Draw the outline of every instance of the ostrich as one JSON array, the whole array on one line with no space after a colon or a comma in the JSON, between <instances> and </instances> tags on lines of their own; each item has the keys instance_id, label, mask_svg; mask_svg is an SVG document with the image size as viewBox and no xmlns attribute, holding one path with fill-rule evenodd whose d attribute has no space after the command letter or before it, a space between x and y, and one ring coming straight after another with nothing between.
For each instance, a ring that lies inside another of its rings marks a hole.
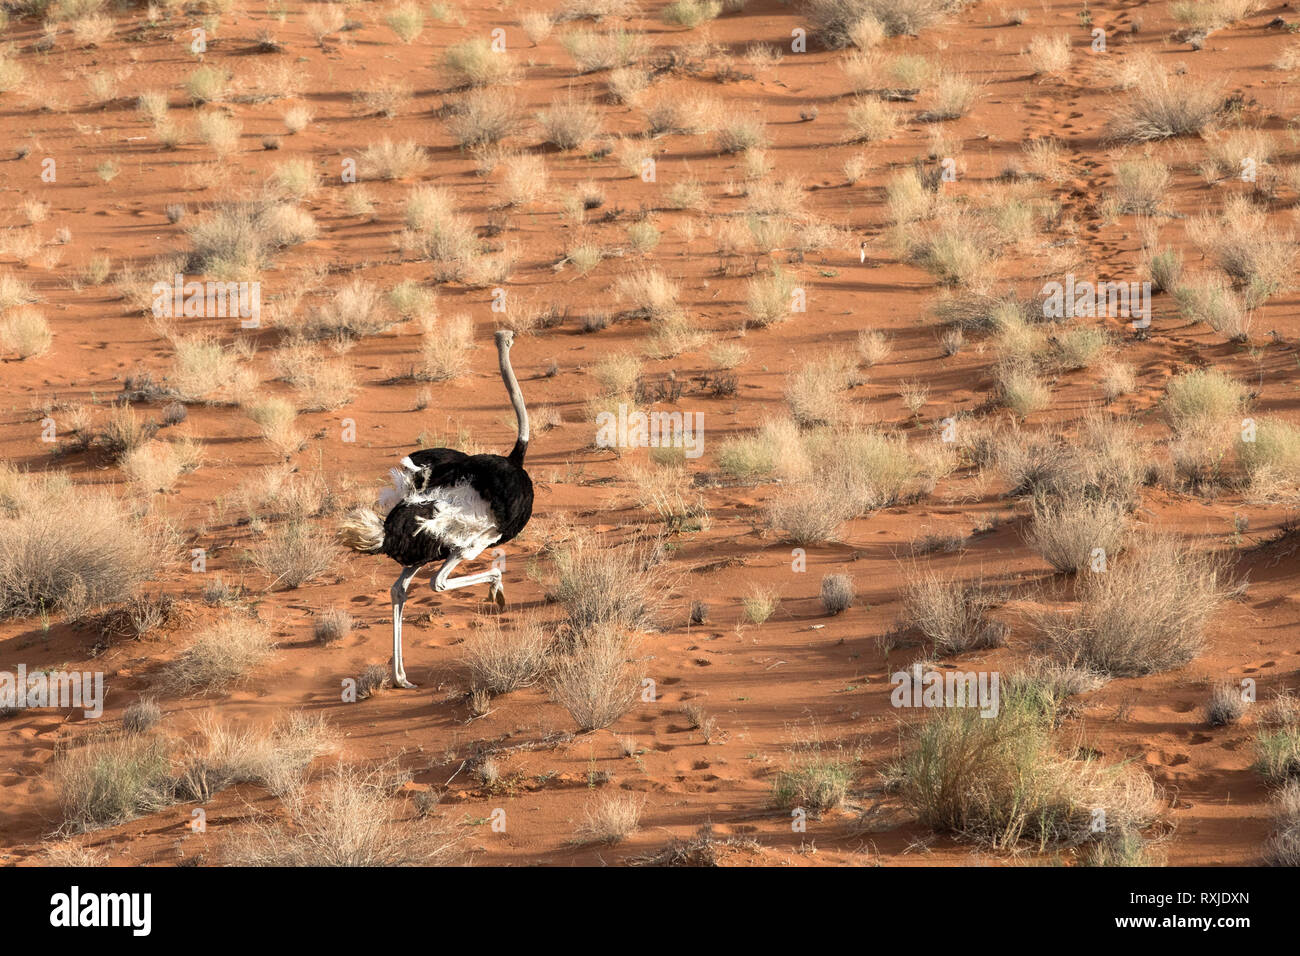
<instances>
[{"instance_id":1,"label":"ostrich","mask_svg":"<svg viewBox=\"0 0 1300 956\"><path fill-rule=\"evenodd\" d=\"M495 337L501 375L517 418L518 438L508 456L484 454L470 456L450 448L423 449L409 454L390 473L394 484L382 494L379 505L386 517L369 508L355 509L342 522L339 535L343 544L360 553L387 555L403 567L391 590L393 606L393 682L398 687L415 688L404 673L401 638L402 612L411 580L426 563L442 562L431 583L435 592L487 583L490 599L505 607L500 568L454 577L450 574L463 561L473 560L489 547L514 539L531 518L534 494L531 480L523 465L529 438L528 418L523 398L509 358L514 333L503 329Z\"/></svg>"}]
</instances>

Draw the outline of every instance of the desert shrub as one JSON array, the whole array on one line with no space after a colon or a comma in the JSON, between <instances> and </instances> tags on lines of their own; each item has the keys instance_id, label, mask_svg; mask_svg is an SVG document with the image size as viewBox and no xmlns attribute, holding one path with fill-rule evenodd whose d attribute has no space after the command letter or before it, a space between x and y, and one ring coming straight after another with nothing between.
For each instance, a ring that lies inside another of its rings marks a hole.
<instances>
[{"instance_id":1,"label":"desert shrub","mask_svg":"<svg viewBox=\"0 0 1300 956\"><path fill-rule=\"evenodd\" d=\"M1152 61L1113 112L1109 130L1111 138L1139 142L1200 134L1216 118L1223 104L1220 84L1195 78L1191 75L1174 75Z\"/></svg>"},{"instance_id":2,"label":"desert shrub","mask_svg":"<svg viewBox=\"0 0 1300 956\"><path fill-rule=\"evenodd\" d=\"M317 794L299 786L287 793L283 801L288 821L260 819L251 831L233 841L228 860L236 865L288 867L350 867L437 866L454 864L459 858L458 842L451 829L434 818L407 819L405 802L394 799L395 781L389 768L367 769L340 764L328 776Z\"/></svg>"},{"instance_id":3,"label":"desert shrub","mask_svg":"<svg viewBox=\"0 0 1300 956\"><path fill-rule=\"evenodd\" d=\"M977 82L962 74L947 70L940 72L930 95L930 107L918 114L918 119L924 122L936 122L957 119L965 115L971 108L980 95L980 87Z\"/></svg>"},{"instance_id":4,"label":"desert shrub","mask_svg":"<svg viewBox=\"0 0 1300 956\"><path fill-rule=\"evenodd\" d=\"M77 492L66 482L26 479L16 482L13 500L19 505L12 513L0 512L0 617L25 617L57 610L75 618L94 608L129 599L142 584L158 575L166 559L169 544L159 528L132 517L124 505L109 496Z\"/></svg>"},{"instance_id":5,"label":"desert shrub","mask_svg":"<svg viewBox=\"0 0 1300 956\"><path fill-rule=\"evenodd\" d=\"M50 770L50 777L65 825L83 831L98 827L116 825L172 804L171 762L167 744L161 737L142 735L94 737L81 746L65 751L55 758Z\"/></svg>"},{"instance_id":6,"label":"desert shrub","mask_svg":"<svg viewBox=\"0 0 1300 956\"><path fill-rule=\"evenodd\" d=\"M185 228L193 247L188 268L224 280L248 280L269 265L276 251L314 238L317 230L314 219L306 211L288 203L255 201L226 203L216 207L206 216L189 223Z\"/></svg>"},{"instance_id":7,"label":"desert shrub","mask_svg":"<svg viewBox=\"0 0 1300 956\"><path fill-rule=\"evenodd\" d=\"M669 583L661 570L650 567L649 557L644 548L629 544L611 548L606 546L597 538L579 535L556 547L551 555L554 568L554 580L548 591L549 596L563 605L569 625L577 633L608 625L618 628L640 629L654 624Z\"/></svg>"},{"instance_id":8,"label":"desert shrub","mask_svg":"<svg viewBox=\"0 0 1300 956\"><path fill-rule=\"evenodd\" d=\"M1094 499L1119 501L1129 508L1135 506L1139 488L1149 479L1149 465L1130 425L1097 415L1088 415L1078 432L1069 438L1051 431L1029 433L1013 428L994 436L988 453L992 466L1010 483L1012 495L1046 495L1059 498L1078 496Z\"/></svg>"},{"instance_id":9,"label":"desert shrub","mask_svg":"<svg viewBox=\"0 0 1300 956\"><path fill-rule=\"evenodd\" d=\"M519 131L521 124L521 119L517 102L513 97L496 91L476 90L467 95L456 107L448 122L448 128L457 144L466 149L480 148L498 143Z\"/></svg>"},{"instance_id":10,"label":"desert shrub","mask_svg":"<svg viewBox=\"0 0 1300 956\"><path fill-rule=\"evenodd\" d=\"M113 461L120 462L137 449L148 443L158 431L158 427L155 423L143 421L128 401L113 409L96 438L96 442Z\"/></svg>"},{"instance_id":11,"label":"desert shrub","mask_svg":"<svg viewBox=\"0 0 1300 956\"><path fill-rule=\"evenodd\" d=\"M1245 197L1232 197L1218 216L1207 214L1191 218L1187 227L1187 234L1200 250L1227 275L1241 292L1244 307L1254 308L1276 293L1290 287L1296 254L1294 234L1277 230L1270 220L1268 211Z\"/></svg>"},{"instance_id":12,"label":"desert shrub","mask_svg":"<svg viewBox=\"0 0 1300 956\"><path fill-rule=\"evenodd\" d=\"M812 33L826 46L835 49L857 44L865 32L877 32L886 36L915 35L947 14L961 8L963 0L810 0L802 6L813 27ZM875 26L875 31L863 29L868 25Z\"/></svg>"},{"instance_id":13,"label":"desert shrub","mask_svg":"<svg viewBox=\"0 0 1300 956\"><path fill-rule=\"evenodd\" d=\"M299 331L312 338L354 339L377 334L386 330L394 324L395 318L388 308L385 296L378 286L359 277L354 277L350 282L336 290L329 299L314 309Z\"/></svg>"},{"instance_id":14,"label":"desert shrub","mask_svg":"<svg viewBox=\"0 0 1300 956\"><path fill-rule=\"evenodd\" d=\"M7 271L0 274L0 315L10 309L36 301L36 297L28 284Z\"/></svg>"},{"instance_id":15,"label":"desert shrub","mask_svg":"<svg viewBox=\"0 0 1300 956\"><path fill-rule=\"evenodd\" d=\"M980 581L965 581L943 576L933 571L918 571L910 576L905 589L903 622L934 643L935 651L942 656L949 656L969 650L1000 646L1007 631L1005 625L988 617L988 611L998 603Z\"/></svg>"},{"instance_id":16,"label":"desert shrub","mask_svg":"<svg viewBox=\"0 0 1300 956\"><path fill-rule=\"evenodd\" d=\"M309 765L316 757L333 749L332 736L323 717L292 713L276 721L269 731L254 727L235 727L209 715L201 719L198 738L183 751L175 777L174 789L177 799L189 802L206 802L217 793L233 785L251 783L262 786L277 796L288 795L304 783Z\"/></svg>"},{"instance_id":17,"label":"desert shrub","mask_svg":"<svg viewBox=\"0 0 1300 956\"><path fill-rule=\"evenodd\" d=\"M1183 27L1183 37L1188 38L1198 36L1202 38L1210 33L1221 29L1258 12L1264 5L1258 0L1176 0L1170 7L1170 13L1174 20Z\"/></svg>"},{"instance_id":18,"label":"desert shrub","mask_svg":"<svg viewBox=\"0 0 1300 956\"><path fill-rule=\"evenodd\" d=\"M818 812L840 806L848 795L854 776L853 759L841 748L828 746L814 736L797 742L792 749L790 765L775 774L772 787L772 803L780 809L802 808Z\"/></svg>"},{"instance_id":19,"label":"desert shrub","mask_svg":"<svg viewBox=\"0 0 1300 956\"><path fill-rule=\"evenodd\" d=\"M819 359L811 359L786 376L785 399L793 419L803 426L832 424L844 421L851 406L844 393L858 382L856 364L847 352L829 352Z\"/></svg>"},{"instance_id":20,"label":"desert shrub","mask_svg":"<svg viewBox=\"0 0 1300 956\"><path fill-rule=\"evenodd\" d=\"M1253 493L1265 497L1277 495L1293 495L1300 487L1300 428L1280 419L1267 418L1254 420L1252 429L1244 429L1239 433L1236 444L1237 457L1242 469L1242 476L1247 488Z\"/></svg>"},{"instance_id":21,"label":"desert shrub","mask_svg":"<svg viewBox=\"0 0 1300 956\"><path fill-rule=\"evenodd\" d=\"M1256 758L1252 768L1273 783L1283 784L1300 775L1300 726L1293 722L1270 728L1263 729L1258 733L1255 743Z\"/></svg>"},{"instance_id":22,"label":"desert shrub","mask_svg":"<svg viewBox=\"0 0 1300 956\"><path fill-rule=\"evenodd\" d=\"M362 178L393 181L411 178L422 172L428 164L428 156L423 148L409 141L394 142L385 137L366 147L360 155L358 165Z\"/></svg>"},{"instance_id":23,"label":"desert shrub","mask_svg":"<svg viewBox=\"0 0 1300 956\"><path fill-rule=\"evenodd\" d=\"M1171 378L1167 384L1163 408L1166 419L1175 432L1185 432L1218 425L1227 420L1235 419L1246 403L1245 387L1220 370L1210 367L1186 372Z\"/></svg>"},{"instance_id":24,"label":"desert shrub","mask_svg":"<svg viewBox=\"0 0 1300 956\"><path fill-rule=\"evenodd\" d=\"M1118 163L1116 169L1116 199L1120 212L1154 215L1167 199L1172 179L1168 166L1156 159L1147 157Z\"/></svg>"},{"instance_id":25,"label":"desert shrub","mask_svg":"<svg viewBox=\"0 0 1300 956\"><path fill-rule=\"evenodd\" d=\"M1150 537L1131 550L1121 562L1108 562L1106 571L1087 574L1081 581L1077 605L1071 612L1049 612L1038 617L1039 628L1056 657L1114 676L1138 676L1183 666L1195 658L1203 646L1207 622L1228 593L1228 574L1222 558L1166 537Z\"/></svg>"},{"instance_id":26,"label":"desert shrub","mask_svg":"<svg viewBox=\"0 0 1300 956\"><path fill-rule=\"evenodd\" d=\"M223 160L238 149L238 144L243 128L239 121L221 111L214 111L199 114L197 121L198 137L206 145L213 150L219 160Z\"/></svg>"},{"instance_id":27,"label":"desert shrub","mask_svg":"<svg viewBox=\"0 0 1300 956\"><path fill-rule=\"evenodd\" d=\"M466 374L470 368L467 351L472 345L473 324L469 316L461 314L450 316L427 331L422 337L420 357L421 363L415 374L416 378L426 381L448 381Z\"/></svg>"},{"instance_id":28,"label":"desert shrub","mask_svg":"<svg viewBox=\"0 0 1300 956\"><path fill-rule=\"evenodd\" d=\"M1230 341L1243 342L1248 340L1253 316L1244 298L1217 277L1191 278L1174 290L1175 300L1181 313L1191 322L1203 322Z\"/></svg>"},{"instance_id":29,"label":"desert shrub","mask_svg":"<svg viewBox=\"0 0 1300 956\"><path fill-rule=\"evenodd\" d=\"M422 33L424 25L424 14L414 3L400 3L392 8L385 16L385 22L404 44L410 44Z\"/></svg>"},{"instance_id":30,"label":"desert shrub","mask_svg":"<svg viewBox=\"0 0 1300 956\"><path fill-rule=\"evenodd\" d=\"M1128 765L1104 767L1093 758L1071 759L1055 750L1049 722L1032 708L1004 701L995 717L985 717L974 707L940 708L916 727L908 752L890 773L905 804L917 814L919 823L961 838L1000 849L1028 846L1040 850L1086 845L1103 837L1092 826L1095 810L1105 811L1108 831L1135 833L1153 821L1157 805L1153 782L1147 775Z\"/></svg>"},{"instance_id":31,"label":"desert shrub","mask_svg":"<svg viewBox=\"0 0 1300 956\"><path fill-rule=\"evenodd\" d=\"M598 135L601 129L601 118L592 101L575 99L571 94L564 98L555 98L548 109L540 112L537 117L545 142L564 150L575 150Z\"/></svg>"},{"instance_id":32,"label":"desert shrub","mask_svg":"<svg viewBox=\"0 0 1300 956\"><path fill-rule=\"evenodd\" d=\"M846 496L847 504L859 514L899 504L920 488L922 469L904 437L869 428L842 427L818 429L804 435L804 450L814 475Z\"/></svg>"},{"instance_id":33,"label":"desert shrub","mask_svg":"<svg viewBox=\"0 0 1300 956\"><path fill-rule=\"evenodd\" d=\"M293 521L269 533L253 552L253 561L258 570L271 580L266 589L292 589L321 577L334 567L340 553L331 536L316 526L302 521Z\"/></svg>"},{"instance_id":34,"label":"desert shrub","mask_svg":"<svg viewBox=\"0 0 1300 956\"><path fill-rule=\"evenodd\" d=\"M823 576L820 591L820 597L823 608L830 614L839 614L852 606L856 596L852 578L848 575L833 575L829 574Z\"/></svg>"},{"instance_id":35,"label":"desert shrub","mask_svg":"<svg viewBox=\"0 0 1300 956\"><path fill-rule=\"evenodd\" d=\"M722 0L674 0L662 10L661 19L666 24L693 29L703 23L717 18L722 12Z\"/></svg>"},{"instance_id":36,"label":"desert shrub","mask_svg":"<svg viewBox=\"0 0 1300 956\"><path fill-rule=\"evenodd\" d=\"M761 149L769 144L770 138L766 130L765 122L759 117L736 117L722 124L715 132L715 142L720 153L729 154Z\"/></svg>"},{"instance_id":37,"label":"desert shrub","mask_svg":"<svg viewBox=\"0 0 1300 956\"><path fill-rule=\"evenodd\" d=\"M319 175L310 161L305 159L293 159L277 165L268 179L269 186L280 197L294 201L302 201L311 197L319 187Z\"/></svg>"},{"instance_id":38,"label":"desert shrub","mask_svg":"<svg viewBox=\"0 0 1300 956\"><path fill-rule=\"evenodd\" d=\"M529 154L520 154L507 159L502 163L503 171L503 186L506 203L511 206L523 205L536 200L544 194L548 179L548 175L544 159L540 156Z\"/></svg>"},{"instance_id":39,"label":"desert shrub","mask_svg":"<svg viewBox=\"0 0 1300 956\"><path fill-rule=\"evenodd\" d=\"M1270 865L1295 867L1300 864L1300 781L1290 780L1285 783L1275 798L1275 816L1276 830L1266 844L1264 853L1265 859Z\"/></svg>"},{"instance_id":40,"label":"desert shrub","mask_svg":"<svg viewBox=\"0 0 1300 956\"><path fill-rule=\"evenodd\" d=\"M851 104L846 115L846 121L849 127L852 142L876 142L888 139L896 134L901 124L898 114L876 97L860 97Z\"/></svg>"},{"instance_id":41,"label":"desert shrub","mask_svg":"<svg viewBox=\"0 0 1300 956\"><path fill-rule=\"evenodd\" d=\"M619 277L615 285L617 298L632 305L631 315L653 319L666 317L678 311L678 286L659 269L647 269Z\"/></svg>"},{"instance_id":42,"label":"desert shrub","mask_svg":"<svg viewBox=\"0 0 1300 956\"><path fill-rule=\"evenodd\" d=\"M442 70L452 88L477 88L490 86L512 80L516 72L512 59L507 53L494 51L488 39L484 37L476 37L448 47L443 53Z\"/></svg>"},{"instance_id":43,"label":"desert shrub","mask_svg":"<svg viewBox=\"0 0 1300 956\"><path fill-rule=\"evenodd\" d=\"M996 246L985 225L967 213L947 213L923 230L916 227L904 235L904 252L909 261L928 272L943 285L966 287L981 285L991 271L997 252Z\"/></svg>"},{"instance_id":44,"label":"desert shrub","mask_svg":"<svg viewBox=\"0 0 1300 956\"><path fill-rule=\"evenodd\" d=\"M575 30L564 35L560 40L580 73L584 74L629 67L646 55L649 45L645 37L639 33L627 31L621 28L605 32L586 30Z\"/></svg>"},{"instance_id":45,"label":"desert shrub","mask_svg":"<svg viewBox=\"0 0 1300 956\"><path fill-rule=\"evenodd\" d=\"M228 614L202 630L195 638L163 671L163 686L169 691L184 695L199 694L222 690L247 679L250 672L270 657L274 645L268 628L259 621L240 614Z\"/></svg>"},{"instance_id":46,"label":"desert shrub","mask_svg":"<svg viewBox=\"0 0 1300 956\"><path fill-rule=\"evenodd\" d=\"M1089 567L1098 548L1109 559L1119 553L1123 546L1126 518L1125 503L1112 499L1101 499L1074 492L1060 497L1041 495L1033 500L1030 526L1026 536L1027 542L1056 570L1065 573L1074 573Z\"/></svg>"},{"instance_id":47,"label":"desert shrub","mask_svg":"<svg viewBox=\"0 0 1300 956\"><path fill-rule=\"evenodd\" d=\"M752 481L771 477L778 474L791 474L798 471L803 454L802 440L797 424L787 419L776 419L764 423L756 433L727 438L719 447L717 455L718 466L727 474L740 479Z\"/></svg>"},{"instance_id":48,"label":"desert shrub","mask_svg":"<svg viewBox=\"0 0 1300 956\"><path fill-rule=\"evenodd\" d=\"M1054 358L1062 370L1074 370L1090 367L1104 354L1110 345L1110 338L1105 329L1086 326L1076 326L1063 329L1057 333L1053 347Z\"/></svg>"},{"instance_id":49,"label":"desert shrub","mask_svg":"<svg viewBox=\"0 0 1300 956\"><path fill-rule=\"evenodd\" d=\"M218 102L225 98L229 91L231 78L229 73L218 67L204 65L195 69L185 80L184 87L186 93L194 104Z\"/></svg>"},{"instance_id":50,"label":"desert shrub","mask_svg":"<svg viewBox=\"0 0 1300 956\"><path fill-rule=\"evenodd\" d=\"M748 280L746 300L749 324L762 328L779 323L789 318L792 313L792 293L796 284L791 278L778 270L769 275Z\"/></svg>"},{"instance_id":51,"label":"desert shrub","mask_svg":"<svg viewBox=\"0 0 1300 956\"><path fill-rule=\"evenodd\" d=\"M1183 273L1183 260L1180 251L1171 247L1143 249L1143 264L1152 287L1152 292L1173 291L1179 287Z\"/></svg>"},{"instance_id":52,"label":"desert shrub","mask_svg":"<svg viewBox=\"0 0 1300 956\"><path fill-rule=\"evenodd\" d=\"M616 624L609 621L576 633L572 645L566 652L555 655L548 678L548 687L551 697L568 711L580 730L585 732L607 727L628 711L636 700L643 675L639 665L631 660L637 642Z\"/></svg>"},{"instance_id":53,"label":"desert shrub","mask_svg":"<svg viewBox=\"0 0 1300 956\"><path fill-rule=\"evenodd\" d=\"M800 545L819 544L839 540L843 532L844 524L857 513L851 502L847 501L840 490L820 481L798 481L785 486L769 499L765 507L765 516L768 526L779 532L781 540Z\"/></svg>"},{"instance_id":54,"label":"desert shrub","mask_svg":"<svg viewBox=\"0 0 1300 956\"><path fill-rule=\"evenodd\" d=\"M635 489L634 495L638 506L661 521L669 533L695 532L707 528L710 521L704 496L691 489L691 477L682 461L655 462L649 468L631 464L626 471L629 482Z\"/></svg>"},{"instance_id":55,"label":"desert shrub","mask_svg":"<svg viewBox=\"0 0 1300 956\"><path fill-rule=\"evenodd\" d=\"M0 349L11 352L20 360L36 357L47 353L52 345L53 335L45 318L38 310L25 306L20 306L10 310L0 321Z\"/></svg>"},{"instance_id":56,"label":"desert shrub","mask_svg":"<svg viewBox=\"0 0 1300 956\"><path fill-rule=\"evenodd\" d=\"M1205 706L1205 721L1211 726L1224 726L1234 723L1244 715L1247 705L1241 688L1230 683L1215 685Z\"/></svg>"},{"instance_id":57,"label":"desert shrub","mask_svg":"<svg viewBox=\"0 0 1300 956\"><path fill-rule=\"evenodd\" d=\"M1001 402L1021 419L1049 407L1051 400L1051 389L1037 373L1033 365L1025 361L1013 359L1004 359L998 363L994 371L997 393Z\"/></svg>"},{"instance_id":58,"label":"desert shrub","mask_svg":"<svg viewBox=\"0 0 1300 956\"><path fill-rule=\"evenodd\" d=\"M1025 708L1045 718L1054 726L1058 724L1071 697L1097 689L1106 683L1106 678L1090 669L1041 657L1033 657L1023 666L1005 675L1002 685L1001 698L1004 706Z\"/></svg>"},{"instance_id":59,"label":"desert shrub","mask_svg":"<svg viewBox=\"0 0 1300 956\"><path fill-rule=\"evenodd\" d=\"M546 666L553 638L538 619L525 619L515 628L508 632L492 619L486 619L470 635L462 646L463 659L473 684L496 694L503 694L534 684L540 677Z\"/></svg>"},{"instance_id":60,"label":"desert shrub","mask_svg":"<svg viewBox=\"0 0 1300 956\"><path fill-rule=\"evenodd\" d=\"M174 354L170 382L178 398L184 402L200 402L215 403L234 400L238 396L248 394L256 384L256 374L244 364L251 354L245 342L225 344L206 332L189 335L173 339Z\"/></svg>"},{"instance_id":61,"label":"desert shrub","mask_svg":"<svg viewBox=\"0 0 1300 956\"><path fill-rule=\"evenodd\" d=\"M602 793L594 798L584 811L584 818L575 835L580 843L618 844L637 829L646 798L626 793Z\"/></svg>"},{"instance_id":62,"label":"desert shrub","mask_svg":"<svg viewBox=\"0 0 1300 956\"><path fill-rule=\"evenodd\" d=\"M329 608L317 614L313 623L313 638L319 645L330 646L337 643L345 638L351 633L354 621L347 611L336 608Z\"/></svg>"},{"instance_id":63,"label":"desert shrub","mask_svg":"<svg viewBox=\"0 0 1300 956\"><path fill-rule=\"evenodd\" d=\"M461 278L480 251L480 246L472 225L458 209L450 191L439 187L420 186L412 190L405 204L406 229L401 238L402 246L438 264L435 274L436 279L443 281Z\"/></svg>"},{"instance_id":64,"label":"desert shrub","mask_svg":"<svg viewBox=\"0 0 1300 956\"><path fill-rule=\"evenodd\" d=\"M123 730L127 733L138 734L146 733L154 727L161 721L163 714L161 709L156 700L152 698L143 698L132 703L124 710L122 721Z\"/></svg>"},{"instance_id":65,"label":"desert shrub","mask_svg":"<svg viewBox=\"0 0 1300 956\"><path fill-rule=\"evenodd\" d=\"M201 462L201 452L196 443L190 440L183 439L172 443L154 441L136 448L122 458L121 465L123 473L134 489L141 494L164 493L173 491L180 476L197 468Z\"/></svg>"},{"instance_id":66,"label":"desert shrub","mask_svg":"<svg viewBox=\"0 0 1300 956\"><path fill-rule=\"evenodd\" d=\"M1031 38L1029 43L1022 55L1034 74L1041 76L1056 76L1062 74L1069 68L1071 60L1070 38L1068 34L1054 34L1052 35L1037 35Z\"/></svg>"}]
</instances>

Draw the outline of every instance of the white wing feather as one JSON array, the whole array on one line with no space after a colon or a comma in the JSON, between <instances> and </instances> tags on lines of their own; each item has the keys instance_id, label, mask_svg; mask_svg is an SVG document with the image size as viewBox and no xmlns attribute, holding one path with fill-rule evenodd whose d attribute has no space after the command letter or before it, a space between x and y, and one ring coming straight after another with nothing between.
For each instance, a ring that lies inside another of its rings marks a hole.
<instances>
[{"instance_id":1,"label":"white wing feather","mask_svg":"<svg viewBox=\"0 0 1300 956\"><path fill-rule=\"evenodd\" d=\"M420 533L430 534L458 551L464 559L473 559L501 537L494 514L485 499L466 481L452 486L433 486L417 492L413 479L418 470L409 471L409 459L403 459L402 467L390 469L391 483L380 495L379 508L385 516L400 504L422 505L433 504L436 510L431 517L418 520Z\"/></svg>"},{"instance_id":2,"label":"white wing feather","mask_svg":"<svg viewBox=\"0 0 1300 956\"><path fill-rule=\"evenodd\" d=\"M466 559L473 559L500 536L495 517L486 501L467 481L453 486L430 488L418 496L420 503L433 503L437 510L433 517L418 520L421 532L432 535L454 547Z\"/></svg>"}]
</instances>

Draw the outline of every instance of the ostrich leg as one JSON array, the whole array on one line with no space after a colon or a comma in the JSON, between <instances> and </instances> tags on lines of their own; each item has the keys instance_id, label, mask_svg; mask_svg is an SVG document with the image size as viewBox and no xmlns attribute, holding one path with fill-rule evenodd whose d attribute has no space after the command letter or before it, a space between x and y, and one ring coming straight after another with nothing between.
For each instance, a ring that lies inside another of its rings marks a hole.
<instances>
[{"instance_id":1,"label":"ostrich leg","mask_svg":"<svg viewBox=\"0 0 1300 956\"><path fill-rule=\"evenodd\" d=\"M414 690L417 686L407 680L403 666L401 634L403 606L405 602L410 581L422 565L404 566L401 574L392 587L391 592L393 603L393 681L395 686Z\"/></svg>"},{"instance_id":2,"label":"ostrich leg","mask_svg":"<svg viewBox=\"0 0 1300 956\"><path fill-rule=\"evenodd\" d=\"M440 568L433 580L433 589L438 592L485 583L489 583L489 596L499 607L504 608L506 603L504 592L501 582L501 572L499 568L494 567L484 572L456 577L450 577L450 572L463 560L457 555L448 559Z\"/></svg>"}]
</instances>

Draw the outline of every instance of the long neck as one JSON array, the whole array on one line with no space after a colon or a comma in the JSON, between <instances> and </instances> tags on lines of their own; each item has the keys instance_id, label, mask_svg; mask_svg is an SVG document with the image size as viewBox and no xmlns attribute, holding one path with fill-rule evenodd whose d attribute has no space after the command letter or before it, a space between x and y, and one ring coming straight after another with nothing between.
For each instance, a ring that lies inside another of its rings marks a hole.
<instances>
[{"instance_id":1,"label":"long neck","mask_svg":"<svg viewBox=\"0 0 1300 956\"><path fill-rule=\"evenodd\" d=\"M513 464L522 465L529 439L529 426L527 412L519 385L510 363L508 349L501 349L499 355L500 371L517 418L518 435L517 440L508 457Z\"/></svg>"}]
</instances>

